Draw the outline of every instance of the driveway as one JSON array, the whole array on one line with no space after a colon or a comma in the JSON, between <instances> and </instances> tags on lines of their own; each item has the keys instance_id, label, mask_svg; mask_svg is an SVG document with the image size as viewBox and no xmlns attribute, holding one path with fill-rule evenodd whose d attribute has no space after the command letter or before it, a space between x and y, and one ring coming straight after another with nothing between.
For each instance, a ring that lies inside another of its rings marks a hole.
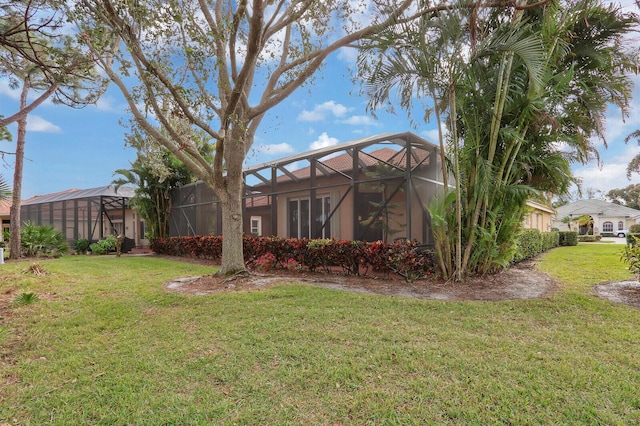
<instances>
[{"instance_id":1,"label":"driveway","mask_svg":"<svg viewBox=\"0 0 640 426\"><path fill-rule=\"evenodd\" d=\"M602 237L601 242L613 243L618 244L626 244L626 238L610 237Z\"/></svg>"}]
</instances>

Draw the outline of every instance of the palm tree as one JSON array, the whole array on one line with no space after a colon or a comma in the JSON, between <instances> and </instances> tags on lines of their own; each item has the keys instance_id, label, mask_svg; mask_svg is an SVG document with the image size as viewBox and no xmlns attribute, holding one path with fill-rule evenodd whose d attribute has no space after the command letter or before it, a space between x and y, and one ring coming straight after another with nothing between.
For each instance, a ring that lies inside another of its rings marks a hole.
<instances>
[{"instance_id":1,"label":"palm tree","mask_svg":"<svg viewBox=\"0 0 640 426\"><path fill-rule=\"evenodd\" d=\"M11 199L11 193L10 186L2 175L0 175L0 201L6 201Z\"/></svg>"},{"instance_id":2,"label":"palm tree","mask_svg":"<svg viewBox=\"0 0 640 426\"><path fill-rule=\"evenodd\" d=\"M117 187L130 184L136 186L135 195L131 200L131 206L137 210L146 223L147 237L152 238L160 238L168 236L169 230L169 216L172 206L172 190L182 185L194 181L193 174L181 163L166 150L164 157L164 165L168 172L161 177L152 167L146 163L141 155L132 163L130 169L117 169L113 175L122 175L111 182Z\"/></svg>"},{"instance_id":3,"label":"palm tree","mask_svg":"<svg viewBox=\"0 0 640 426\"><path fill-rule=\"evenodd\" d=\"M640 173L640 154L637 154L629 163L627 167L627 178L631 178L632 173ZM632 139L637 139L640 146L640 129L635 131L628 135L625 139L625 143L627 143Z\"/></svg>"},{"instance_id":4,"label":"palm tree","mask_svg":"<svg viewBox=\"0 0 640 426\"><path fill-rule=\"evenodd\" d=\"M590 136L603 137L602 124L607 102L614 102L626 111L631 86L627 72L633 64L622 52L620 44L623 35L631 30L635 20L612 6L606 7L597 2L586 0L569 4L550 3L542 7L514 11L509 8L469 9L463 4L451 8L417 28L407 27L372 42L375 66L363 67L373 109L389 99L391 90L395 87L401 96L401 107L410 108L416 96L430 96L434 107L425 113L448 114L447 163L455 179L455 209L440 205L437 225L446 227L445 232L436 232L436 249L443 275L457 279L470 274L481 274L497 270L510 261L515 233L520 230L528 196L541 191L565 193L573 181L569 165L574 161L586 161L598 155ZM560 141L571 149L563 152L555 148ZM450 235L458 236L454 244ZM437 201L452 199L444 196Z\"/></svg>"}]
</instances>

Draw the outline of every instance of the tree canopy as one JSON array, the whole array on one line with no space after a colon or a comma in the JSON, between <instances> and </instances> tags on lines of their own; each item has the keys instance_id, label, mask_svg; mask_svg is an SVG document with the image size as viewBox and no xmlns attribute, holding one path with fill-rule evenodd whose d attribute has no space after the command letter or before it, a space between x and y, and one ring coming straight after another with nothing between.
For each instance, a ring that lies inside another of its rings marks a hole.
<instances>
[{"instance_id":1,"label":"tree canopy","mask_svg":"<svg viewBox=\"0 0 640 426\"><path fill-rule=\"evenodd\" d=\"M443 161L447 173L453 177L453 193L438 198L431 209L441 270L444 276L460 279L467 275L491 272L507 265L512 256L515 236L521 227L527 198L545 193L564 194L575 181L569 168L572 162L586 162L599 156L594 140L599 139L606 143L603 125L607 106L613 102L626 116L632 85L629 73L637 69L638 58L624 49L624 37L638 27L637 16L623 12L620 7L597 1L586 0L536 3L520 9L511 7L493 8L483 4L451 3L452 7L412 24L395 26L371 39L359 62L366 78L371 110L393 103L397 96L402 107L411 111L419 98L427 99L424 117L436 119L439 125L442 151L449 154Z\"/></svg>"},{"instance_id":2,"label":"tree canopy","mask_svg":"<svg viewBox=\"0 0 640 426\"><path fill-rule=\"evenodd\" d=\"M226 274L245 271L242 249L242 225L243 161L266 114L304 84L309 83L329 55L341 48L357 44L360 39L393 21L410 19L417 2L384 0L375 1L325 0L276 1L258 0L227 1L187 0L115 1L109 0L81 1L68 5L67 12L78 26L83 39L106 74L122 92L139 127L181 161L217 194L223 207L223 253L221 273ZM171 122L170 117L177 117L207 135L215 149L212 163L203 157L190 139L192 133Z\"/></svg>"},{"instance_id":3,"label":"tree canopy","mask_svg":"<svg viewBox=\"0 0 640 426\"><path fill-rule=\"evenodd\" d=\"M631 208L640 210L640 184L631 184L624 188L616 188L609 191L606 195L613 203L624 205Z\"/></svg>"}]
</instances>

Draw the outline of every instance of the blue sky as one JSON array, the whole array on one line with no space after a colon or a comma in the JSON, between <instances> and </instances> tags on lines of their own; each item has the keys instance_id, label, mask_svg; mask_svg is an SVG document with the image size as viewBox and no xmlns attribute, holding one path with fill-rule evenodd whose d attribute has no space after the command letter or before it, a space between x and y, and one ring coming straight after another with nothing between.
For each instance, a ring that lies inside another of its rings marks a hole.
<instances>
[{"instance_id":1,"label":"blue sky","mask_svg":"<svg viewBox=\"0 0 640 426\"><path fill-rule=\"evenodd\" d=\"M97 103L78 110L48 102L40 106L29 116L22 193L23 198L75 188L83 189L107 185L114 179L113 173L116 169L129 167L129 163L135 159L135 150L124 146L125 129L118 123L128 119L124 100L115 86L111 86L107 92ZM409 118L400 109L397 115L380 113L376 121L366 113L366 98L358 96L358 87L353 86L347 70L353 59L351 52L340 52L331 58L313 84L303 87L270 112L257 132L253 150L247 157L247 165L259 163L328 145L347 141L379 133L412 131L436 143L437 135L435 121L412 129ZM584 188L592 188L605 192L614 188L621 188L633 183L640 183L640 176L635 175L630 182L626 177L626 167L630 159L640 152L640 147L635 143L624 144L624 137L640 127L640 76L634 76L635 88L629 117L623 122L619 111L610 107L607 119L608 150L599 145L602 161L602 168L594 161L586 165L574 165L574 174L582 178ZM10 89L6 80L0 79L0 114L7 116L17 111L19 91ZM0 165L0 173L12 184L14 159L6 154ZM15 142L0 141L0 151L15 152L16 124L9 126Z\"/></svg>"}]
</instances>

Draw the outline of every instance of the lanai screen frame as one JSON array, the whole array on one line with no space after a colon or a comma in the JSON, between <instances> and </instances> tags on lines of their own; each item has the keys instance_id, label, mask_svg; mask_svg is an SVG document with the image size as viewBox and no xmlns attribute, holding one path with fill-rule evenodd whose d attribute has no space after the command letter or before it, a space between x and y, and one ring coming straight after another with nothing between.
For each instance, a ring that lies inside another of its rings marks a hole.
<instances>
[{"instance_id":1,"label":"lanai screen frame","mask_svg":"<svg viewBox=\"0 0 640 426\"><path fill-rule=\"evenodd\" d=\"M283 188L283 182L305 182L309 200L315 200L318 190L326 190L327 186L319 186L318 181L328 176L343 176L349 188L340 198L322 224L311 221L311 237L318 236L321 230L337 211L348 196L353 196L353 206L357 205L359 186L381 180L364 176L362 170L366 163L367 149L382 146L394 147L397 151L396 159L387 161L394 168L399 161L405 161L405 166L401 173L393 177L401 179L406 198L405 212L406 224L405 238L418 240L426 245L433 242L430 227L430 220L426 207L435 193L444 189L442 170L438 146L410 132L398 133L384 133L299 154L249 167L244 169L245 191L243 199L244 230L248 234L250 229L251 211L255 211L257 205L261 206L263 211L269 211L266 235L284 235L288 230L278 229L278 197L285 197L294 191ZM204 192L196 189L204 183L199 182L181 187L175 194L172 215L172 235L201 235L182 207L213 206L216 217L215 231L208 234L221 234L220 205L211 191L206 199L186 195ZM351 159L351 167L349 171L335 169L327 165L336 155L347 153ZM309 177L297 178L295 163L308 163ZM417 213L413 206L419 204L418 211L422 213L421 229L415 230L412 215ZM360 221L354 207L352 217L354 234ZM310 202L310 217L316 217L316 202ZM415 187L424 184L432 189L420 194ZM187 223L186 232L180 232L177 220ZM360 239L358 235L353 235L352 239ZM182 203L189 198L188 205Z\"/></svg>"},{"instance_id":2,"label":"lanai screen frame","mask_svg":"<svg viewBox=\"0 0 640 426\"><path fill-rule=\"evenodd\" d=\"M23 223L28 221L36 225L53 225L56 230L62 232L67 242L72 242L84 237L92 243L105 238L104 228L105 220L111 225L110 227L115 235L115 227L110 214L115 211L120 211L122 215L122 230L127 229L127 218L126 211L129 207L130 198L134 195L134 189L122 187L117 192L111 186L81 190L77 190L41 196L33 200L23 202L21 206L21 219ZM61 203L62 215L57 218L55 206ZM82 210L82 222L86 222L86 228L81 230L79 210ZM71 220L72 226L68 226Z\"/></svg>"}]
</instances>

